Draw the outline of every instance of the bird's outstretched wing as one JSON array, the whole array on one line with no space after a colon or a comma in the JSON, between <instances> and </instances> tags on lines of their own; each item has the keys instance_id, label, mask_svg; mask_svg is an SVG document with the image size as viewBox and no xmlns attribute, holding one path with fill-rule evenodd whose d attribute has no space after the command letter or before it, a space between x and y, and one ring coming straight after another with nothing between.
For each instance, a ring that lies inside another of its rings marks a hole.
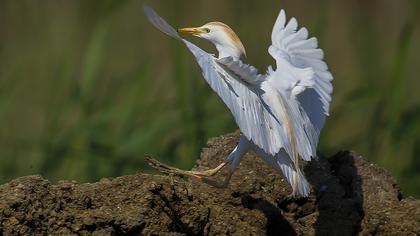
<instances>
[{"instance_id":1,"label":"bird's outstretched wing","mask_svg":"<svg viewBox=\"0 0 420 236\"><path fill-rule=\"evenodd\" d=\"M305 133L314 133L308 136L312 144L316 147L318 140L320 131L325 123L325 119L328 115L331 98L331 94L333 89L331 82L333 78L326 64L323 60L324 54L322 50L318 48L317 38L313 37L308 39L308 33L307 29L303 27L297 30L298 26L297 20L293 17L286 25L286 14L282 9L275 23L272 33L272 44L269 48L269 52L276 61L277 67L275 71L269 69L268 79L270 83L284 94L288 95L289 99L293 99L297 100L299 106L303 117L307 116L311 122L304 125Z\"/></svg>"},{"instance_id":2,"label":"bird's outstretched wing","mask_svg":"<svg viewBox=\"0 0 420 236\"><path fill-rule=\"evenodd\" d=\"M217 93L233 114L235 120L241 131L248 139L253 141L256 145L268 153L274 155L279 152L281 148L285 148L289 154L291 149L286 132L281 121L271 108L270 100L266 99L270 91L270 87L266 87L267 91L263 91L264 80L264 76L259 75L254 67L244 64L239 60L228 57L229 58L218 59L198 47L190 42L180 37L175 30L160 17L150 8L145 5L144 9L147 16L153 25L165 33L181 41L186 45L196 58L202 70L205 79L212 89Z\"/></svg>"}]
</instances>

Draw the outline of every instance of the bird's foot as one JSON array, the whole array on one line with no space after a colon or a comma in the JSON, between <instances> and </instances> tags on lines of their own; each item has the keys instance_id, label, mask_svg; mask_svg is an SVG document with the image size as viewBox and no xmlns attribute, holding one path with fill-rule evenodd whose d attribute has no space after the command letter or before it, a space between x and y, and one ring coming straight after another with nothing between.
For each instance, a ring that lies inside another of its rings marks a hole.
<instances>
[{"instance_id":1,"label":"bird's foot","mask_svg":"<svg viewBox=\"0 0 420 236\"><path fill-rule=\"evenodd\" d=\"M206 176L208 177L216 175L222 168L228 164L228 162L223 162L216 167L211 169L200 171L187 171L189 172L196 175L202 176Z\"/></svg>"},{"instance_id":2,"label":"bird's foot","mask_svg":"<svg viewBox=\"0 0 420 236\"><path fill-rule=\"evenodd\" d=\"M211 177L218 173L222 168L228 164L227 162L224 162L215 168L202 171L188 171L179 169L175 167L170 166L160 162L153 158L146 156L146 160L151 167L163 173L174 175L177 175L183 177L188 177L196 180L210 185L214 187L220 188L224 188L228 185L230 178L232 174L230 170L223 182L209 177Z\"/></svg>"},{"instance_id":3,"label":"bird's foot","mask_svg":"<svg viewBox=\"0 0 420 236\"><path fill-rule=\"evenodd\" d=\"M155 159L148 156L146 156L146 160L151 167L163 173L169 174L173 174L177 175L184 176L186 171L170 166L160 162Z\"/></svg>"}]
</instances>

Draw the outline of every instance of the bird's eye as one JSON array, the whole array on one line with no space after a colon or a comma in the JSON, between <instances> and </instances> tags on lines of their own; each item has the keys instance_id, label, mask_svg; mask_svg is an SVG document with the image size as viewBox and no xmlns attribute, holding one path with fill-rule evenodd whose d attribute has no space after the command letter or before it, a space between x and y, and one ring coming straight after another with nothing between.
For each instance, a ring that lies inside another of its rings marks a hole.
<instances>
[{"instance_id":1,"label":"bird's eye","mask_svg":"<svg viewBox=\"0 0 420 236\"><path fill-rule=\"evenodd\" d=\"M210 32L210 29L209 28L205 28L205 32L208 33Z\"/></svg>"}]
</instances>

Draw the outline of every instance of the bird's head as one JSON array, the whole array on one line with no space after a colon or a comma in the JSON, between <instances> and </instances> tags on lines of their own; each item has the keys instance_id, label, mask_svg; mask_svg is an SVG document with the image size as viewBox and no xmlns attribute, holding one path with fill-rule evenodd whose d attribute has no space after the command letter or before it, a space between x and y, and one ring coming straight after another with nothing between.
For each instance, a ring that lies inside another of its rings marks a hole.
<instances>
[{"instance_id":1,"label":"bird's head","mask_svg":"<svg viewBox=\"0 0 420 236\"><path fill-rule=\"evenodd\" d=\"M178 32L193 35L197 37L205 39L213 43L216 47L219 53L219 58L227 57L231 56L235 58L239 58L242 56L246 56L245 48L239 38L231 28L225 24L220 22L210 22L200 27L182 28L177 30Z\"/></svg>"}]
</instances>

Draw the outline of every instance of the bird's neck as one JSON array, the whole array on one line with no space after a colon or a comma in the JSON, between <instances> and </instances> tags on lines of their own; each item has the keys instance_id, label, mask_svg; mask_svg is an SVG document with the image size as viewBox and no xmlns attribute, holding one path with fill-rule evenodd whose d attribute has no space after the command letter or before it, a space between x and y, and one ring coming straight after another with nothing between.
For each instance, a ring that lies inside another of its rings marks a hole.
<instances>
[{"instance_id":1,"label":"bird's neck","mask_svg":"<svg viewBox=\"0 0 420 236\"><path fill-rule=\"evenodd\" d=\"M217 51L218 49L218 57L219 59L227 57L232 57L236 59L240 59L242 55L243 54L241 50L237 48L233 45L227 44L217 44L217 43L215 44Z\"/></svg>"}]
</instances>

